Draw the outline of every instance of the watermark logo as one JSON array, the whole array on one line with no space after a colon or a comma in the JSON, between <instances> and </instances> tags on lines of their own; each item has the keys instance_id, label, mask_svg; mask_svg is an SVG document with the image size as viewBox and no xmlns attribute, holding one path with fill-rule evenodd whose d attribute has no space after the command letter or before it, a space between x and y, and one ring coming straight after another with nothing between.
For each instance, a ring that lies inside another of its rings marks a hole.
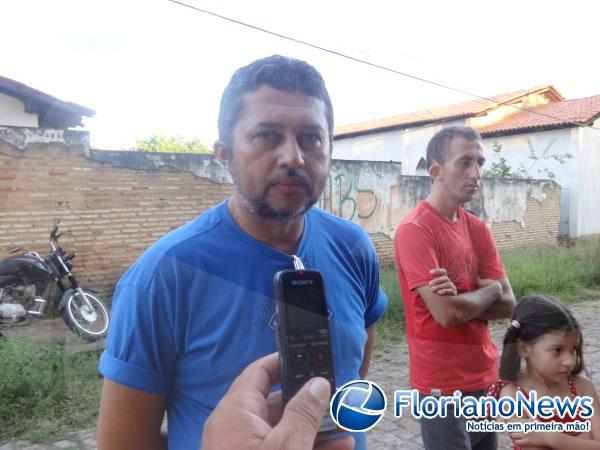
<instances>
[{"instance_id":1,"label":"watermark logo","mask_svg":"<svg viewBox=\"0 0 600 450\"><path fill-rule=\"evenodd\" d=\"M330 403L330 414L335 423L341 428L347 431L361 432L370 430L380 421L384 414L387 404L387 400L383 391L377 384L366 380L355 380L347 383L337 390Z\"/></svg>"}]
</instances>

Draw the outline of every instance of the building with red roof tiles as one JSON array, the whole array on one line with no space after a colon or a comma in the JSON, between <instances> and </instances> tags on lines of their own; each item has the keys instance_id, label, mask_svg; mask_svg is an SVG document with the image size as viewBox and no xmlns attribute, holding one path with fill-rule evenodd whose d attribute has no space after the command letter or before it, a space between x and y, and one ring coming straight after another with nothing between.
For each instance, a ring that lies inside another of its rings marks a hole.
<instances>
[{"instance_id":1,"label":"building with red roof tiles","mask_svg":"<svg viewBox=\"0 0 600 450\"><path fill-rule=\"evenodd\" d=\"M474 127L481 133L487 161L484 169L488 168L502 156L513 171L524 177L536 179L553 178L561 187L561 233L576 237L600 232L600 211L597 200L600 196L600 126L600 95L577 99L566 99L550 84L474 100L353 124L335 127L333 157L337 159L389 161L401 162L403 175L427 175L425 152L427 144L433 135L444 127L452 125L466 125ZM486 210L485 217L490 223L495 221L494 211ZM502 151L493 152L494 148Z\"/></svg>"}]
</instances>

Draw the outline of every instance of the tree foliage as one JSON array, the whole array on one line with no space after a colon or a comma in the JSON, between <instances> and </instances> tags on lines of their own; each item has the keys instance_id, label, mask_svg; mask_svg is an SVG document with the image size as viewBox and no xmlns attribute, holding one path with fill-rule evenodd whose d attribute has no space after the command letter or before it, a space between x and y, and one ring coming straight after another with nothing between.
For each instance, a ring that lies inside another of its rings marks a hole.
<instances>
[{"instance_id":1,"label":"tree foliage","mask_svg":"<svg viewBox=\"0 0 600 450\"><path fill-rule=\"evenodd\" d=\"M195 137L187 140L180 136L172 136L161 134L155 134L145 139L137 140L136 145L136 149L140 151L153 152L182 153L195 153L208 154L212 153L212 150L202 142L201 138Z\"/></svg>"},{"instance_id":2,"label":"tree foliage","mask_svg":"<svg viewBox=\"0 0 600 450\"><path fill-rule=\"evenodd\" d=\"M494 141L492 145L492 149L495 161L493 161L490 168L483 171L482 176L492 178L531 178L534 170L539 175L543 176L549 179L556 179L555 173L547 167L546 162L552 161L556 161L563 165L568 160L573 158L572 154L567 152L562 154L551 151L553 146L556 142L555 138L539 153L535 148L531 140L527 139L529 151L528 159L532 160L527 168L522 162L515 168L508 163L507 159L501 156L503 150L502 145L498 141Z\"/></svg>"}]
</instances>

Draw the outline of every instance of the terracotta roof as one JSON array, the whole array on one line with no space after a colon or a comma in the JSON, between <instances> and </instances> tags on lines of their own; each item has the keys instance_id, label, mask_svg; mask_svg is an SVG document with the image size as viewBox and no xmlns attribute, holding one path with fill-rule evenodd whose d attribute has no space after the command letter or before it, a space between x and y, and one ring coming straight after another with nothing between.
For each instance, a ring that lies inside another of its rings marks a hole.
<instances>
[{"instance_id":1,"label":"terracotta roof","mask_svg":"<svg viewBox=\"0 0 600 450\"><path fill-rule=\"evenodd\" d=\"M32 113L38 115L39 127L64 129L81 125L82 116L92 117L96 112L84 106L71 102L66 102L43 92L30 87L24 84L8 78L0 76L0 92L19 99L25 104L25 112Z\"/></svg>"},{"instance_id":2,"label":"terracotta roof","mask_svg":"<svg viewBox=\"0 0 600 450\"><path fill-rule=\"evenodd\" d=\"M510 103L526 95L536 93L543 93L553 101L565 100L563 96L551 85L544 85L488 97L492 101L480 99L408 113L396 116L359 123L336 127L334 131L334 138L339 138L393 129L414 127L430 123L441 122L480 115L503 104Z\"/></svg>"},{"instance_id":3,"label":"terracotta roof","mask_svg":"<svg viewBox=\"0 0 600 450\"><path fill-rule=\"evenodd\" d=\"M512 134L531 130L568 127L576 126L576 124L584 125L589 124L600 116L600 95L546 104L533 107L525 111L519 111L510 115L495 123L482 127L477 128L484 138L504 134Z\"/></svg>"}]
</instances>

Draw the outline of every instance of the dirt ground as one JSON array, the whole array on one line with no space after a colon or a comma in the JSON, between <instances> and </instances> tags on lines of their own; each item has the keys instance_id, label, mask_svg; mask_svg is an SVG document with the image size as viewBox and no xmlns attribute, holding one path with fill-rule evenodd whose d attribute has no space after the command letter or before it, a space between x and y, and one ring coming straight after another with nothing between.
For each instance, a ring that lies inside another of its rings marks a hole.
<instances>
[{"instance_id":1,"label":"dirt ground","mask_svg":"<svg viewBox=\"0 0 600 450\"><path fill-rule=\"evenodd\" d=\"M3 329L2 334L8 338L14 338L26 340L35 343L64 343L67 345L77 347L84 347L86 350L104 347L104 339L94 342L89 342L77 336L72 332L69 329L61 318L49 319L42 319L31 317L24 324L18 324L8 329Z\"/></svg>"}]
</instances>

